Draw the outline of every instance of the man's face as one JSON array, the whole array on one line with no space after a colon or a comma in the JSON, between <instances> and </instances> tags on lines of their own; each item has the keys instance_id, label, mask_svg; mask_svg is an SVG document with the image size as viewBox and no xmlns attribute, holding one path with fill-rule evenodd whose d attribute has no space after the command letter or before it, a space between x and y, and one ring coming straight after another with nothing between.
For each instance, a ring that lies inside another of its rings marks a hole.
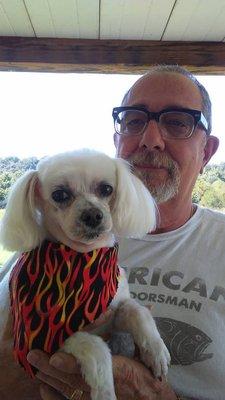
<instances>
[{"instance_id":1,"label":"man's face","mask_svg":"<svg viewBox=\"0 0 225 400\"><path fill-rule=\"evenodd\" d=\"M157 122L151 119L143 135L131 137L126 137L115 134L115 143L117 150L117 156L128 160L134 167L135 173L142 179L153 195L158 203L162 203L176 196L190 198L195 182L200 171L205 164L205 148L207 141L206 133L201 129L197 127L190 138L179 140L168 138L164 139L161 135ZM126 97L124 104L130 106L141 105L146 107L149 111L158 112L169 107L179 107L200 110L202 110L202 100L198 87L189 79L179 74L165 73L154 73L139 79L129 92Z\"/></svg>"}]
</instances>

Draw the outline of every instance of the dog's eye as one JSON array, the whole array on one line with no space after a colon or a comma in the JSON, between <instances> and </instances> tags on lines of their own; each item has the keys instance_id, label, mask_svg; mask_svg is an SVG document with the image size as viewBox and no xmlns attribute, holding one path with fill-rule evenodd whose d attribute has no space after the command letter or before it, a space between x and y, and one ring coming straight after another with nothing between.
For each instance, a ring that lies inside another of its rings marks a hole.
<instances>
[{"instance_id":1,"label":"dog's eye","mask_svg":"<svg viewBox=\"0 0 225 400\"><path fill-rule=\"evenodd\" d=\"M102 197L107 197L111 195L113 191L113 187L109 184L105 183L100 183L98 187L98 194Z\"/></svg>"},{"instance_id":2,"label":"dog's eye","mask_svg":"<svg viewBox=\"0 0 225 400\"><path fill-rule=\"evenodd\" d=\"M63 203L69 200L70 200L71 196L71 194L69 192L62 189L57 189L59 190L55 190L52 194L52 196L51 194L53 200L58 203Z\"/></svg>"}]
</instances>

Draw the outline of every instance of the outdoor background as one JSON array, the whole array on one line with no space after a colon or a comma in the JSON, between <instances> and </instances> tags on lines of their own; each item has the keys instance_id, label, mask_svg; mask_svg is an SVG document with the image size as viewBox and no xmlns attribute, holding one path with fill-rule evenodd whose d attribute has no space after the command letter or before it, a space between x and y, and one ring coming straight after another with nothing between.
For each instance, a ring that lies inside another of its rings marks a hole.
<instances>
[{"instance_id":1,"label":"outdoor background","mask_svg":"<svg viewBox=\"0 0 225 400\"><path fill-rule=\"evenodd\" d=\"M34 168L41 157L51 154L84 147L93 148L104 152L111 156L115 154L113 142L113 123L111 115L113 106L119 106L124 94L138 77L137 75L67 74L32 73L0 72L0 82L1 92L0 103L1 117L0 121L1 133L0 160L0 219L3 214L9 188L16 179L28 169ZM198 76L199 80L205 85L211 97L213 108L213 132L220 140L220 148L197 182L194 192L194 201L208 207L224 211L225 207L225 148L224 107L225 77L219 76ZM0 247L0 265L4 263L10 254Z\"/></svg>"}]
</instances>

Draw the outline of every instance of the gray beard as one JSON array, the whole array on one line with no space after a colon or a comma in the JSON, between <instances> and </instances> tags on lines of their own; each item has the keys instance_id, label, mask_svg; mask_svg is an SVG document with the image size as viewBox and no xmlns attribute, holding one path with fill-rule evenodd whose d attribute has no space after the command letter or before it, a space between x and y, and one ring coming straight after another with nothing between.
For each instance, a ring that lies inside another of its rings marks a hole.
<instances>
[{"instance_id":1,"label":"gray beard","mask_svg":"<svg viewBox=\"0 0 225 400\"><path fill-rule=\"evenodd\" d=\"M132 165L142 163L149 164L156 167L163 167L167 168L168 172L168 178L162 183L155 186L152 182L152 172L147 170L136 170L134 166L134 173L139 177L150 192L155 200L157 204L163 203L171 199L178 193L180 184L180 173L178 164L173 160L166 154L162 154L157 152L152 152L150 153L146 151L141 153L135 154L131 156L126 160Z\"/></svg>"}]
</instances>

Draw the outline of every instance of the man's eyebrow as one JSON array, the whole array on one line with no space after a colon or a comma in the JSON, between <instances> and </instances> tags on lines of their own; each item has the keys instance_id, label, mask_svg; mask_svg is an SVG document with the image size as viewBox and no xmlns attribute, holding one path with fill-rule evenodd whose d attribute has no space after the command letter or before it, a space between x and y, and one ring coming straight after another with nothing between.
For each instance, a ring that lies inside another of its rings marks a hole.
<instances>
[{"instance_id":1,"label":"man's eyebrow","mask_svg":"<svg viewBox=\"0 0 225 400\"><path fill-rule=\"evenodd\" d=\"M158 111L160 111L168 109L180 110L185 109L191 109L190 107L181 105L174 104L170 104L165 106ZM151 107L150 109L146 104L139 103L135 103L137 104L133 104L129 106L135 107L139 107L146 108L146 109L151 111Z\"/></svg>"},{"instance_id":2,"label":"man's eyebrow","mask_svg":"<svg viewBox=\"0 0 225 400\"><path fill-rule=\"evenodd\" d=\"M164 109L170 108L171 109L177 110L188 109L193 109L191 108L190 107L181 105L173 104L174 105L169 105L163 108Z\"/></svg>"}]
</instances>

